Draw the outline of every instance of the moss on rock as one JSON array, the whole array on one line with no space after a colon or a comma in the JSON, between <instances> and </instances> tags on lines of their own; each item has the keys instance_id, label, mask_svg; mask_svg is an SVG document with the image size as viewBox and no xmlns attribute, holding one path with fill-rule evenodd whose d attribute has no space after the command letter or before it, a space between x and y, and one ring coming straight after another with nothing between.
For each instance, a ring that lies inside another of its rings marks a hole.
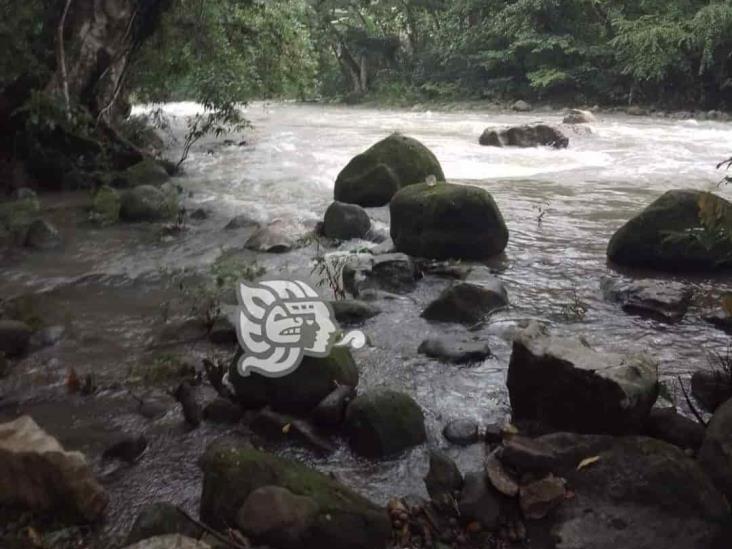
<instances>
[{"instance_id":1,"label":"moss on rock","mask_svg":"<svg viewBox=\"0 0 732 549\"><path fill-rule=\"evenodd\" d=\"M149 185L141 185L125 191L121 196L120 216L123 220L132 222L141 221L154 221L173 219L178 211L178 199L175 189L165 186L159 188Z\"/></svg>"},{"instance_id":2,"label":"moss on rock","mask_svg":"<svg viewBox=\"0 0 732 549\"><path fill-rule=\"evenodd\" d=\"M336 201L359 204L364 207L382 206L388 203L396 192L403 187L423 182L430 176L434 176L437 180L443 181L445 177L439 162L432 152L416 139L398 134L393 134L352 159L337 177L334 194Z\"/></svg>"},{"instance_id":3,"label":"moss on rock","mask_svg":"<svg viewBox=\"0 0 732 549\"><path fill-rule=\"evenodd\" d=\"M92 220L102 225L107 225L115 223L119 220L121 207L121 198L118 192L108 185L104 185L98 189L93 198L91 210L91 216Z\"/></svg>"},{"instance_id":4,"label":"moss on rock","mask_svg":"<svg viewBox=\"0 0 732 549\"><path fill-rule=\"evenodd\" d=\"M434 185L422 184L409 186L399 191L390 202L391 222L391 235L397 250L413 256L441 259L455 258L472 259L482 259L502 253L507 245L509 233L501 213L491 195L486 191L477 187L444 183Z\"/></svg>"}]
</instances>

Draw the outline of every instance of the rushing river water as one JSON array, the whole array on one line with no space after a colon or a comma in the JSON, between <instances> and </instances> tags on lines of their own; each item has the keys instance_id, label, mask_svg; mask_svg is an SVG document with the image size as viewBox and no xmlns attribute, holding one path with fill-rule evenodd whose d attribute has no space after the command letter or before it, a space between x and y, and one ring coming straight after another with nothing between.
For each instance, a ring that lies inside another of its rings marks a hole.
<instances>
[{"instance_id":1,"label":"rushing river water","mask_svg":"<svg viewBox=\"0 0 732 549\"><path fill-rule=\"evenodd\" d=\"M504 258L492 265L507 285L512 307L469 335L489 341L495 357L468 367L444 365L416 354L419 343L429 334L467 335L464 328L429 324L418 316L424 307L449 282L429 277L406 299L378 302L383 312L363 325L373 345L355 353L361 372L361 391L381 385L410 392L423 408L428 421L430 446L445 446L439 431L448 420L464 416L486 422L504 421L510 413L504 381L510 353L509 334L520 320L535 318L551 324L552 333L582 335L600 349L642 349L660 358L662 375L669 382L707 365L707 351L724 349L730 339L701 320L702 304L695 304L682 322L671 325L627 315L603 298L599 285L603 277L655 276L647 273L618 273L606 266L605 249L609 238L620 225L666 190L680 188L713 189L723 176L714 166L732 153L732 124L599 115L589 134L566 127L571 142L568 150L491 148L478 146L478 136L487 127L541 121L560 124L561 113L416 112L327 106L256 104L245 111L254 128L232 138L235 144L246 138L246 146L209 141L196 145L178 181L188 195L186 208L205 208L210 216L179 236L160 240L144 227L116 227L98 230L76 228L81 216L64 213L79 202L75 195L51 199L53 217L68 242L62 252L25 254L2 266L0 289L7 297L31 291L47 290L46 308L73 312L72 329L60 346L37 353L16 367L24 374L5 382L4 392L20 402L15 409L0 408L4 416L26 410L70 447L79 447L98 457L93 434L109 428L146 431L152 443L140 463L121 473L95 459L112 496L110 532L117 535L128 527L140 503L166 499L196 510L201 478L195 463L207 442L221 431L209 426L188 433L181 431L179 414L173 410L152 426L132 412L127 393L108 388L93 404L61 395L66 368L73 365L83 371L92 371L115 387L156 338L150 334L167 291L160 287L160 272L186 267L206 271L223 251L241 249L248 232L221 230L232 216L244 213L264 222L280 219L288 223L296 236L318 222L332 199L333 181L350 158L395 130L419 139L435 152L449 180L483 187L492 193L508 224L511 238ZM293 449L285 449L340 477L370 497L382 501L393 495L421 492L426 463L424 446L396 459L376 463L357 459L344 447L324 459ZM235 252L266 267L269 275L309 276L315 249L311 246L281 256ZM198 109L193 104L172 104L164 108L177 139L170 154L178 150L186 118ZM732 290L731 280L677 276L703 296ZM451 451L466 468L480 460L480 447ZM379 228L388 229L388 208L369 211ZM582 319L567 317L568 306L581 302L588 310ZM202 356L206 351L192 344L191 356ZM342 249L364 246L364 242L343 244ZM732 188L717 191L732 199Z\"/></svg>"}]
</instances>

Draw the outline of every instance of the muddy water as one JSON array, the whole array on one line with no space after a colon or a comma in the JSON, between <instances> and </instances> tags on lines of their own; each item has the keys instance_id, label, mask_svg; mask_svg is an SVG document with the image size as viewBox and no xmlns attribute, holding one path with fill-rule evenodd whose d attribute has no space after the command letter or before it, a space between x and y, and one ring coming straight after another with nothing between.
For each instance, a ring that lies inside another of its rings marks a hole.
<instances>
[{"instance_id":1,"label":"muddy water","mask_svg":"<svg viewBox=\"0 0 732 549\"><path fill-rule=\"evenodd\" d=\"M61 251L17 253L2 259L0 293L4 298L36 293L28 306L47 323L67 327L59 344L40 350L14 365L11 375L0 382L0 417L7 418L27 411L66 445L86 451L111 494L109 517L99 539L120 539L142 503L167 499L196 512L201 480L196 462L207 442L225 430L211 425L187 432L171 399L161 389L149 389L139 382L140 372L171 353L197 360L214 352L195 327L179 328L187 313L169 273L184 268L204 274L223 252L266 267L267 274L310 278L315 245L274 257L240 250L251 230L223 231L231 216L244 213L262 222L283 220L297 237L317 223L332 198L333 180L353 155L395 130L421 139L438 156L449 180L485 187L494 195L512 234L506 254L491 265L506 282L513 307L469 335L489 341L495 357L469 367L446 366L417 355L416 348L427 335L447 332L466 336L463 328L431 325L418 317L423 307L449 282L428 276L408 298L379 302L383 313L363 325L374 346L356 353L364 389L385 386L410 392L424 408L430 429L429 445L444 446L439 430L450 418L469 417L485 422L505 420L509 412L504 382L510 352L509 335L520 321L534 317L550 324L554 333L581 334L598 347L610 349L640 348L659 356L666 381L706 366L706 351L723 349L729 338L701 321L701 305L695 305L681 324L668 325L629 316L601 298L600 282L603 277L635 277L646 273L617 273L606 266L604 250L614 229L668 188L711 189L722 178L714 164L730 155L732 124L600 116L590 134L570 132L571 145L567 151L491 149L476 144L484 127L537 121L560 122L559 113L505 114L470 112L410 112L333 107L257 104L246 111L255 128L231 137L235 144L209 141L196 145L178 182L186 193L186 208L205 208L209 219L190 223L181 236L163 236L158 225L119 226L96 230L83 223L85 194L67 194L42 198L48 217L58 225L65 240ZM375 463L354 458L344 446L334 456L319 459L301 450L281 449L335 474L375 500L422 491L421 480L426 470L424 447L393 460ZM124 467L100 460L101 450L121 431L146 433L151 445L138 464ZM172 129L171 157L178 151L186 117L197 111L195 104L166 105ZM65 383L71 367L82 375L92 373L99 390L95 397L68 396ZM677 276L704 296L732 289L730 280ZM151 420L138 412L138 396L160 404L162 416ZM466 468L480 460L480 447L451 451ZM388 229L388 209L380 207L369 212L379 228ZM568 306L579 300L588 308L583 319L567 316ZM342 246L343 251L368 244L354 241ZM732 199L732 188L718 191ZM203 388L202 400L212 395Z\"/></svg>"}]
</instances>

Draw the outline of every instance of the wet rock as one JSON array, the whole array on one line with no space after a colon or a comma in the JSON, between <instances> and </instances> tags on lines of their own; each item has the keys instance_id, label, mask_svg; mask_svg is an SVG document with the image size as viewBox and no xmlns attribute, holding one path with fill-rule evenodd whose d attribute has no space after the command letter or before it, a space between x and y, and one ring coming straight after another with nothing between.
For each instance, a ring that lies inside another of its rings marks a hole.
<instances>
[{"instance_id":1,"label":"wet rock","mask_svg":"<svg viewBox=\"0 0 732 549\"><path fill-rule=\"evenodd\" d=\"M600 285L606 298L620 303L624 311L628 313L648 317L667 322L678 322L682 320L688 309L693 293L689 287L681 283L666 281L623 281L608 279L604 279Z\"/></svg>"},{"instance_id":2,"label":"wet rock","mask_svg":"<svg viewBox=\"0 0 732 549\"><path fill-rule=\"evenodd\" d=\"M732 266L732 243L727 239L700 239L697 234L705 231L703 217L713 211L719 216L732 216L732 204L722 198L711 193L693 190L675 190L667 192L618 230L610 240L607 251L610 261L627 267L643 267L671 272L698 270L712 271Z\"/></svg>"},{"instance_id":3,"label":"wet rock","mask_svg":"<svg viewBox=\"0 0 732 549\"><path fill-rule=\"evenodd\" d=\"M584 453L584 457L598 457L597 461L591 465L580 469L572 466L564 475L576 496L566 500L549 518L557 547L570 548L616 549L622 547L653 549L660 547L675 549L722 549L729 540L731 518L728 504L696 462L676 447L657 440L640 437L608 438L607 448L595 453Z\"/></svg>"},{"instance_id":4,"label":"wet rock","mask_svg":"<svg viewBox=\"0 0 732 549\"><path fill-rule=\"evenodd\" d=\"M648 109L636 105L632 105L625 109L625 113L631 116L648 116L649 114Z\"/></svg>"},{"instance_id":5,"label":"wet rock","mask_svg":"<svg viewBox=\"0 0 732 549\"><path fill-rule=\"evenodd\" d=\"M123 435L115 442L108 447L103 453L103 459L116 459L130 463L134 463L142 454L148 446L148 440L142 435L137 436L129 435Z\"/></svg>"},{"instance_id":6,"label":"wet rock","mask_svg":"<svg viewBox=\"0 0 732 549\"><path fill-rule=\"evenodd\" d=\"M61 238L56 228L47 221L42 219L35 219L29 226L25 242L25 246L39 250L47 250L59 247L61 243Z\"/></svg>"},{"instance_id":7,"label":"wet rock","mask_svg":"<svg viewBox=\"0 0 732 549\"><path fill-rule=\"evenodd\" d=\"M23 322L12 320L4 320L0 319L0 353L4 353L7 357L14 357L24 354L28 349L32 332L31 328Z\"/></svg>"},{"instance_id":8,"label":"wet rock","mask_svg":"<svg viewBox=\"0 0 732 549\"><path fill-rule=\"evenodd\" d=\"M33 190L23 188L16 191L14 199L9 201L0 202L0 232L5 235L3 239L9 245L23 245L26 241L28 229L32 222L37 219L40 213L40 205L37 196Z\"/></svg>"},{"instance_id":9,"label":"wet rock","mask_svg":"<svg viewBox=\"0 0 732 549\"><path fill-rule=\"evenodd\" d=\"M245 248L256 251L270 253L286 253L295 247L296 242L294 237L291 233L293 228L289 228L283 223L276 222L259 229L245 242Z\"/></svg>"},{"instance_id":10,"label":"wet rock","mask_svg":"<svg viewBox=\"0 0 732 549\"><path fill-rule=\"evenodd\" d=\"M183 382L176 388L174 395L175 399L180 403L185 421L189 426L194 428L200 426L202 415L201 407L196 398L193 387L187 382Z\"/></svg>"},{"instance_id":11,"label":"wet rock","mask_svg":"<svg viewBox=\"0 0 732 549\"><path fill-rule=\"evenodd\" d=\"M23 416L13 421L0 424L0 505L16 506L39 512L53 512L54 516L72 521L94 522L100 518L108 502L107 495L94 476L82 453L65 451L58 441L45 432L28 416Z\"/></svg>"},{"instance_id":12,"label":"wet rock","mask_svg":"<svg viewBox=\"0 0 732 549\"><path fill-rule=\"evenodd\" d=\"M700 370L692 373L691 382L692 394L707 412L713 412L723 403L730 398L732 398L732 377L727 373L720 370Z\"/></svg>"},{"instance_id":13,"label":"wet rock","mask_svg":"<svg viewBox=\"0 0 732 549\"><path fill-rule=\"evenodd\" d=\"M538 520L544 518L564 501L566 497L566 480L552 475L549 475L542 479L521 487L519 491L519 504L523 514L526 519Z\"/></svg>"},{"instance_id":14,"label":"wet rock","mask_svg":"<svg viewBox=\"0 0 732 549\"><path fill-rule=\"evenodd\" d=\"M562 461L560 457L552 446L544 442L541 438L534 439L519 435L515 435L506 439L500 453L501 462L521 472L534 472L545 473L558 470L561 466Z\"/></svg>"},{"instance_id":15,"label":"wet rock","mask_svg":"<svg viewBox=\"0 0 732 549\"><path fill-rule=\"evenodd\" d=\"M672 408L654 408L647 419L645 425L644 432L647 436L661 440L677 446L682 449L690 449L696 452L701 445L704 437L704 427L698 422L681 415L677 411Z\"/></svg>"},{"instance_id":16,"label":"wet rock","mask_svg":"<svg viewBox=\"0 0 732 549\"><path fill-rule=\"evenodd\" d=\"M528 112L533 109L531 105L527 102L523 100L518 100L512 104L511 109L518 112Z\"/></svg>"},{"instance_id":17,"label":"wet rock","mask_svg":"<svg viewBox=\"0 0 732 549\"><path fill-rule=\"evenodd\" d=\"M364 209L356 204L350 204L336 201L331 204L326 211L324 218L323 228L323 232L326 237L340 240L361 239L365 238L371 229L371 222L368 215Z\"/></svg>"},{"instance_id":18,"label":"wet rock","mask_svg":"<svg viewBox=\"0 0 732 549\"><path fill-rule=\"evenodd\" d=\"M727 496L728 501L732 501L732 398L720 406L714 414L707 428L701 448L698 455L699 464L714 482L718 489Z\"/></svg>"},{"instance_id":19,"label":"wet rock","mask_svg":"<svg viewBox=\"0 0 732 549\"><path fill-rule=\"evenodd\" d=\"M202 535L203 530L194 524L183 515L177 506L170 503L160 502L144 505L140 511L127 537L125 544L130 545L154 537L175 534L197 539Z\"/></svg>"},{"instance_id":20,"label":"wet rock","mask_svg":"<svg viewBox=\"0 0 732 549\"><path fill-rule=\"evenodd\" d=\"M461 364L475 362L479 362L491 356L491 352L489 344L472 341L461 341L455 338L449 337L433 337L423 341L418 348L418 352L427 356L433 358L450 363Z\"/></svg>"},{"instance_id":21,"label":"wet rock","mask_svg":"<svg viewBox=\"0 0 732 549\"><path fill-rule=\"evenodd\" d=\"M595 351L579 339L552 337L523 332L515 339L507 377L507 382L514 420L534 420L556 429L590 433L613 433L638 432L656 400L658 392L658 363L645 354L623 354Z\"/></svg>"},{"instance_id":22,"label":"wet rock","mask_svg":"<svg viewBox=\"0 0 732 549\"><path fill-rule=\"evenodd\" d=\"M512 498L517 496L519 492L519 485L513 475L506 470L498 456L498 450L490 453L487 457L485 463L485 470L487 478L490 483L497 491L506 496Z\"/></svg>"},{"instance_id":23,"label":"wet rock","mask_svg":"<svg viewBox=\"0 0 732 549\"><path fill-rule=\"evenodd\" d=\"M202 208L198 208L191 212L190 217L191 219L199 221L208 219L209 215L208 211Z\"/></svg>"},{"instance_id":24,"label":"wet rock","mask_svg":"<svg viewBox=\"0 0 732 549\"><path fill-rule=\"evenodd\" d=\"M501 130L496 130L489 128L484 131L480 138L479 143L484 146L505 147L515 147L526 148L544 146L560 149L567 148L569 144L569 139L559 130L550 126L542 124L530 125L519 126Z\"/></svg>"},{"instance_id":25,"label":"wet rock","mask_svg":"<svg viewBox=\"0 0 732 549\"><path fill-rule=\"evenodd\" d=\"M479 426L477 422L473 420L463 419L458 419L449 422L443 429L443 436L450 442L457 445L466 446L476 443L479 439Z\"/></svg>"},{"instance_id":26,"label":"wet rock","mask_svg":"<svg viewBox=\"0 0 732 549\"><path fill-rule=\"evenodd\" d=\"M103 185L95 193L93 199L90 214L90 219L95 222L101 225L110 225L115 223L120 219L121 203L121 197L118 191L107 185Z\"/></svg>"},{"instance_id":27,"label":"wet rock","mask_svg":"<svg viewBox=\"0 0 732 549\"><path fill-rule=\"evenodd\" d=\"M480 321L495 311L503 308L508 305L507 293L501 281L497 278L490 284L484 284L458 283L444 290L437 299L430 303L424 311L421 316L427 320L445 322L453 322L471 325Z\"/></svg>"},{"instance_id":28,"label":"wet rock","mask_svg":"<svg viewBox=\"0 0 732 549\"><path fill-rule=\"evenodd\" d=\"M575 109L570 109L564 117L562 123L571 125L578 124L588 124L596 122L596 119L592 112L583 110Z\"/></svg>"},{"instance_id":29,"label":"wet rock","mask_svg":"<svg viewBox=\"0 0 732 549\"><path fill-rule=\"evenodd\" d=\"M349 404L356 396L356 392L354 388L346 385L339 385L317 405L312 414L313 421L320 427L327 429L335 429L341 426L344 421L347 408Z\"/></svg>"},{"instance_id":30,"label":"wet rock","mask_svg":"<svg viewBox=\"0 0 732 549\"><path fill-rule=\"evenodd\" d=\"M729 334L732 334L732 315L727 310L720 308L721 309L708 312L704 315L704 320L708 322L717 328Z\"/></svg>"},{"instance_id":31,"label":"wet rock","mask_svg":"<svg viewBox=\"0 0 732 549\"><path fill-rule=\"evenodd\" d=\"M343 269L343 281L345 289L354 296L359 297L368 290L381 290L399 294L408 293L414 290L420 274L413 260L405 254L399 253L377 255L365 263L357 266L346 265Z\"/></svg>"},{"instance_id":32,"label":"wet rock","mask_svg":"<svg viewBox=\"0 0 732 549\"><path fill-rule=\"evenodd\" d=\"M390 204L391 227L390 232L397 250L413 256L437 259L485 259L502 253L507 246L509 234L502 215L491 195L486 190L473 186L441 183L436 185L424 184L412 185L398 192L393 198Z\"/></svg>"},{"instance_id":33,"label":"wet rock","mask_svg":"<svg viewBox=\"0 0 732 549\"><path fill-rule=\"evenodd\" d=\"M320 358L305 356L300 366L293 372L281 378L269 378L253 373L244 378L238 373L238 355L232 362L229 369L229 379L234 387L238 403L247 409L254 409L269 405L276 411L301 414L310 412L339 385L354 387L358 385L359 376L358 369L348 347L335 346L328 357Z\"/></svg>"},{"instance_id":34,"label":"wet rock","mask_svg":"<svg viewBox=\"0 0 732 549\"><path fill-rule=\"evenodd\" d=\"M212 549L210 545L204 542L178 534L169 534L160 536L152 537L127 546L123 549Z\"/></svg>"},{"instance_id":35,"label":"wet rock","mask_svg":"<svg viewBox=\"0 0 732 549\"><path fill-rule=\"evenodd\" d=\"M246 214L241 214L232 218L225 227L225 230L233 230L257 226L259 225L258 221Z\"/></svg>"},{"instance_id":36,"label":"wet rock","mask_svg":"<svg viewBox=\"0 0 732 549\"><path fill-rule=\"evenodd\" d=\"M34 349L39 349L56 345L63 337L66 331L64 326L56 325L42 328L33 333L30 339L30 347Z\"/></svg>"},{"instance_id":37,"label":"wet rock","mask_svg":"<svg viewBox=\"0 0 732 549\"><path fill-rule=\"evenodd\" d=\"M160 163L152 159L146 159L112 176L112 182L115 187L126 188L130 188L142 186L149 186L158 187L169 181L170 177L168 173Z\"/></svg>"},{"instance_id":38,"label":"wet rock","mask_svg":"<svg viewBox=\"0 0 732 549\"><path fill-rule=\"evenodd\" d=\"M237 328L232 319L229 315L222 315L215 320L208 333L208 337L211 342L218 345L228 345L237 344L238 342Z\"/></svg>"},{"instance_id":39,"label":"wet rock","mask_svg":"<svg viewBox=\"0 0 732 549\"><path fill-rule=\"evenodd\" d=\"M307 447L322 454L329 454L335 452L335 447L325 438L318 434L309 422L288 415L277 413L267 408L258 412L249 425L252 431L272 442L293 442L299 445Z\"/></svg>"},{"instance_id":40,"label":"wet rock","mask_svg":"<svg viewBox=\"0 0 732 549\"><path fill-rule=\"evenodd\" d=\"M408 395L388 390L375 390L354 399L348 407L346 415L345 433L353 450L360 455L371 458L380 458L390 456L422 443L426 440L426 435L423 412L417 403Z\"/></svg>"},{"instance_id":41,"label":"wet rock","mask_svg":"<svg viewBox=\"0 0 732 549\"><path fill-rule=\"evenodd\" d=\"M429 470L424 480L427 491L432 501L439 505L449 505L457 496L460 492L463 486L463 477L454 461L446 453L436 450L429 450Z\"/></svg>"},{"instance_id":42,"label":"wet rock","mask_svg":"<svg viewBox=\"0 0 732 549\"><path fill-rule=\"evenodd\" d=\"M174 189L167 187L156 187L149 185L141 185L125 191L121 195L120 218L126 221L133 222L170 220L178 214L178 200Z\"/></svg>"},{"instance_id":43,"label":"wet rock","mask_svg":"<svg viewBox=\"0 0 732 549\"><path fill-rule=\"evenodd\" d=\"M283 549L298 549L303 546L304 541L314 525L320 510L318 503L311 497L296 495L285 488L277 486L264 486L251 492L237 514L236 524L243 533L251 538L256 542Z\"/></svg>"},{"instance_id":44,"label":"wet rock","mask_svg":"<svg viewBox=\"0 0 732 549\"><path fill-rule=\"evenodd\" d=\"M366 302L358 300L337 300L330 303L337 321L342 324L357 324L362 322L379 314L382 311L376 306Z\"/></svg>"},{"instance_id":45,"label":"wet rock","mask_svg":"<svg viewBox=\"0 0 732 549\"><path fill-rule=\"evenodd\" d=\"M433 153L417 140L398 134L393 134L352 159L340 173L335 181L334 196L336 201L351 203L366 207L374 207L386 205L398 190L406 186L424 182L431 176L440 182L445 179L441 166Z\"/></svg>"},{"instance_id":46,"label":"wet rock","mask_svg":"<svg viewBox=\"0 0 732 549\"><path fill-rule=\"evenodd\" d=\"M232 424L238 423L243 418L243 410L236 404L225 398L218 397L207 404L203 410L203 418L208 421L213 423Z\"/></svg>"},{"instance_id":47,"label":"wet rock","mask_svg":"<svg viewBox=\"0 0 732 549\"><path fill-rule=\"evenodd\" d=\"M500 495L489 485L483 471L465 474L463 487L458 502L458 506L461 522L466 523L477 521L484 529L491 530L498 526L501 513L501 506Z\"/></svg>"},{"instance_id":48,"label":"wet rock","mask_svg":"<svg viewBox=\"0 0 732 549\"><path fill-rule=\"evenodd\" d=\"M490 423L485 426L484 433L485 442L489 444L497 444L502 442L503 440L505 430L504 425L496 423Z\"/></svg>"},{"instance_id":49,"label":"wet rock","mask_svg":"<svg viewBox=\"0 0 732 549\"><path fill-rule=\"evenodd\" d=\"M229 438L214 442L206 451L200 462L204 475L200 511L201 519L213 528L225 528L236 522L239 511L252 492L266 486L279 486L288 490L295 495L308 497L315 501L319 508L318 514L301 539L303 549L320 549L327 547L337 549L371 549L385 546L391 535L391 528L386 511L336 481L299 463L253 449L243 441Z\"/></svg>"}]
</instances>

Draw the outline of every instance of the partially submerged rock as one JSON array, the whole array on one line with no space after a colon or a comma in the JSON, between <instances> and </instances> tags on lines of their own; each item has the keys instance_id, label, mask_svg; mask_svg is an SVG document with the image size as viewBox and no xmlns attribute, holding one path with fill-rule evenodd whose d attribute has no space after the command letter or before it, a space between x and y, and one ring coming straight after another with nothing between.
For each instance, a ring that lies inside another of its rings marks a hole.
<instances>
[{"instance_id":1,"label":"partially submerged rock","mask_svg":"<svg viewBox=\"0 0 732 549\"><path fill-rule=\"evenodd\" d=\"M504 147L517 147L526 148L544 146L560 149L567 148L569 144L569 140L562 132L555 128L544 124L538 124L534 125L525 125L501 130L497 130L489 128L484 131L479 140L480 144L485 146Z\"/></svg>"},{"instance_id":2,"label":"partially submerged rock","mask_svg":"<svg viewBox=\"0 0 732 549\"><path fill-rule=\"evenodd\" d=\"M280 486L295 495L312 499L318 505L318 512L312 523L301 536L300 540L302 549L321 549L328 546L337 549L371 549L384 546L391 535L391 529L386 511L334 480L299 463L256 450L239 440L225 439L214 442L206 451L200 462L204 475L200 512L202 520L212 527L222 529L237 523L240 510L254 490L267 486Z\"/></svg>"},{"instance_id":3,"label":"partially submerged rock","mask_svg":"<svg viewBox=\"0 0 732 549\"><path fill-rule=\"evenodd\" d=\"M429 470L424 480L427 491L431 499L438 505L449 505L457 496L460 492L463 486L463 477L454 461L446 453L436 450L430 450L429 455Z\"/></svg>"},{"instance_id":4,"label":"partially submerged rock","mask_svg":"<svg viewBox=\"0 0 732 549\"><path fill-rule=\"evenodd\" d=\"M438 298L431 302L423 312L421 316L428 320L444 322L453 322L465 324L475 324L494 312L507 306L508 302L507 292L499 279L495 278L490 284L487 282L483 284L459 283L452 286L443 291Z\"/></svg>"},{"instance_id":5,"label":"partially submerged rock","mask_svg":"<svg viewBox=\"0 0 732 549\"><path fill-rule=\"evenodd\" d=\"M710 225L725 219L732 223L732 203L712 193L693 190L673 190L665 193L619 229L610 240L607 250L609 260L621 266L642 267L672 272L696 270L716 270L732 267L732 239L715 237Z\"/></svg>"},{"instance_id":6,"label":"partially submerged rock","mask_svg":"<svg viewBox=\"0 0 732 549\"><path fill-rule=\"evenodd\" d=\"M96 192L93 197L90 215L91 220L101 225L110 225L115 223L120 219L121 203L121 198L119 192L110 186L104 184Z\"/></svg>"},{"instance_id":7,"label":"partially submerged rock","mask_svg":"<svg viewBox=\"0 0 732 549\"><path fill-rule=\"evenodd\" d=\"M381 311L378 307L370 303L364 301L352 299L338 300L329 302L337 321L342 324L355 324L360 323L379 314Z\"/></svg>"},{"instance_id":8,"label":"partially submerged rock","mask_svg":"<svg viewBox=\"0 0 732 549\"><path fill-rule=\"evenodd\" d=\"M347 265L343 268L342 275L345 289L354 296L359 297L369 290L381 290L399 294L408 293L414 290L421 275L414 262L410 257L402 253L390 253L371 257L364 263L357 266Z\"/></svg>"},{"instance_id":9,"label":"partially submerged rock","mask_svg":"<svg viewBox=\"0 0 732 549\"><path fill-rule=\"evenodd\" d=\"M253 233L245 243L245 248L256 251L270 253L284 253L289 251L296 246L296 239L292 232L292 228L281 222L275 222L267 226L260 228Z\"/></svg>"},{"instance_id":10,"label":"partially submerged rock","mask_svg":"<svg viewBox=\"0 0 732 549\"><path fill-rule=\"evenodd\" d=\"M687 311L693 295L692 289L683 283L668 281L652 281L648 280L632 281L623 281L608 279L603 279L602 288L606 298L619 302L625 312L653 318L657 320L668 322L678 322L682 320Z\"/></svg>"},{"instance_id":11,"label":"partially submerged rock","mask_svg":"<svg viewBox=\"0 0 732 549\"><path fill-rule=\"evenodd\" d=\"M555 429L591 433L614 433L637 432L648 415L658 395L658 363L645 354L621 354L596 351L579 339L559 338L522 332L515 339L508 372L507 382L514 420L538 421Z\"/></svg>"},{"instance_id":12,"label":"partially submerged rock","mask_svg":"<svg viewBox=\"0 0 732 549\"><path fill-rule=\"evenodd\" d=\"M29 226L40 216L40 205L37 196L33 190L21 188L15 194L12 200L8 201L0 202L0 232L5 234L4 240L7 244L22 245L26 242Z\"/></svg>"},{"instance_id":13,"label":"partially submerged rock","mask_svg":"<svg viewBox=\"0 0 732 549\"><path fill-rule=\"evenodd\" d=\"M479 431L479 426L476 421L467 419L456 419L447 423L443 429L443 435L445 439L454 444L465 446L478 442L480 438Z\"/></svg>"},{"instance_id":14,"label":"partially submerged rock","mask_svg":"<svg viewBox=\"0 0 732 549\"><path fill-rule=\"evenodd\" d=\"M168 220L174 218L178 212L178 198L175 190L168 186L158 187L150 185L141 185L125 191L121 194L120 218L131 222Z\"/></svg>"},{"instance_id":15,"label":"partially submerged rock","mask_svg":"<svg viewBox=\"0 0 732 549\"><path fill-rule=\"evenodd\" d=\"M417 403L408 395L390 390L375 390L355 398L349 405L346 413L345 432L351 447L355 452L366 457L377 458L390 456L422 443L426 440L426 434L423 412Z\"/></svg>"},{"instance_id":16,"label":"partially submerged rock","mask_svg":"<svg viewBox=\"0 0 732 549\"><path fill-rule=\"evenodd\" d=\"M114 174L112 181L114 186L128 188L146 185L153 186L160 186L167 182L170 178L170 176L164 167L158 162L151 158L147 158L121 172Z\"/></svg>"},{"instance_id":17,"label":"partially submerged rock","mask_svg":"<svg viewBox=\"0 0 732 549\"><path fill-rule=\"evenodd\" d=\"M108 501L108 497L102 486L98 483L82 453L65 451L58 441L40 428L30 416L23 416L13 421L0 424L0 505L16 506L39 512L53 512L58 516L74 522L93 522L100 519Z\"/></svg>"},{"instance_id":18,"label":"partially submerged rock","mask_svg":"<svg viewBox=\"0 0 732 549\"><path fill-rule=\"evenodd\" d=\"M12 357L24 354L28 349L32 333L32 329L26 324L20 321L0 319L0 352L9 357Z\"/></svg>"},{"instance_id":19,"label":"partially submerged rock","mask_svg":"<svg viewBox=\"0 0 732 549\"><path fill-rule=\"evenodd\" d=\"M326 237L341 240L347 240L361 238L365 238L368 234L371 228L371 222L369 217L365 210L356 204L350 204L336 201L331 204L326 211L323 224L323 233Z\"/></svg>"},{"instance_id":20,"label":"partially submerged rock","mask_svg":"<svg viewBox=\"0 0 732 549\"><path fill-rule=\"evenodd\" d=\"M592 112L584 110L576 109L570 109L564 117L562 123L571 125L580 124L587 124L596 122L596 119Z\"/></svg>"},{"instance_id":21,"label":"partially submerged rock","mask_svg":"<svg viewBox=\"0 0 732 549\"><path fill-rule=\"evenodd\" d=\"M502 253L507 246L509 233L501 213L491 195L486 190L472 186L442 183L433 185L425 184L413 185L399 191L390 202L391 224L391 235L397 250L413 256L437 259L485 259Z\"/></svg>"},{"instance_id":22,"label":"partially submerged rock","mask_svg":"<svg viewBox=\"0 0 732 549\"><path fill-rule=\"evenodd\" d=\"M432 337L424 340L418 348L418 352L432 358L445 362L457 364L462 364L482 361L491 356L491 350L487 343L483 343L476 341L466 341L460 340L454 337L445 336L441 337Z\"/></svg>"},{"instance_id":23,"label":"partially submerged rock","mask_svg":"<svg viewBox=\"0 0 732 549\"><path fill-rule=\"evenodd\" d=\"M388 203L396 192L403 187L423 182L431 176L440 181L444 181L444 174L438 160L425 146L415 139L398 134L393 134L352 159L340 173L335 183L334 196L337 201L357 204L364 207L382 206Z\"/></svg>"},{"instance_id":24,"label":"partially submerged rock","mask_svg":"<svg viewBox=\"0 0 732 549\"><path fill-rule=\"evenodd\" d=\"M26 237L25 246L39 250L47 250L57 248L61 243L61 238L57 229L50 223L46 220L42 219L36 219L29 225Z\"/></svg>"},{"instance_id":25,"label":"partially submerged rock","mask_svg":"<svg viewBox=\"0 0 732 549\"><path fill-rule=\"evenodd\" d=\"M511 109L517 112L528 112L532 110L532 105L527 102L523 100L518 100L512 104Z\"/></svg>"}]
</instances>

